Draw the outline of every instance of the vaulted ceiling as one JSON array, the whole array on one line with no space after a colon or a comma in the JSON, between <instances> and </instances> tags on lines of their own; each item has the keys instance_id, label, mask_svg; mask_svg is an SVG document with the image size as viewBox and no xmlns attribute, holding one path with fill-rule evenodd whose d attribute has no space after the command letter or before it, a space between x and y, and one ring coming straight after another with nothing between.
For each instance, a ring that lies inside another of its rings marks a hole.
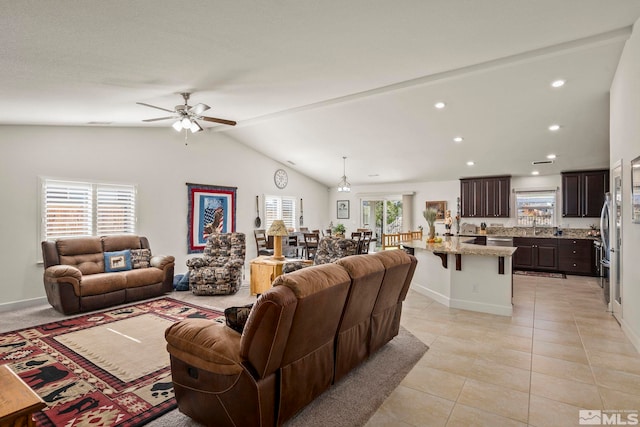
<instances>
[{"instance_id":1,"label":"vaulted ceiling","mask_svg":"<svg viewBox=\"0 0 640 427\"><path fill-rule=\"evenodd\" d=\"M543 176L565 170L608 167L609 90L623 46L640 14L638 0L543 0L529 1L421 0L385 1L381 0L169 1L71 1L9 0L0 4L0 124L103 126L163 126L172 133L171 121L141 122L165 113L135 104L140 101L170 109L183 102L178 92L192 91L190 105L201 102L212 106L207 115L238 121L237 127L201 123L207 130L189 138L213 144L210 133L219 132L325 184L336 185L342 173L342 156L347 156L347 174L352 184L445 180L488 174L528 175L535 169ZM552 153L557 156L552 164L532 166ZM552 81L566 79L564 87L551 88ZM547 129L552 124L561 125L557 132ZM443 109L433 107L439 101L446 103Z\"/></svg>"}]
</instances>

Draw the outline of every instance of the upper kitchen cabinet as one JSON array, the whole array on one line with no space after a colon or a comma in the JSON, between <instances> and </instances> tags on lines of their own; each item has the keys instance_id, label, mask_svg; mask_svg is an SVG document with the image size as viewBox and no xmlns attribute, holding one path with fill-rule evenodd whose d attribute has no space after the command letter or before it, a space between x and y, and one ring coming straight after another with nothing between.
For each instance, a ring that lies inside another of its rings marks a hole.
<instances>
[{"instance_id":1,"label":"upper kitchen cabinet","mask_svg":"<svg viewBox=\"0 0 640 427\"><path fill-rule=\"evenodd\" d=\"M467 178L461 179L461 217L509 217L510 201L510 176L498 176L496 177L489 177Z\"/></svg>"},{"instance_id":2,"label":"upper kitchen cabinet","mask_svg":"<svg viewBox=\"0 0 640 427\"><path fill-rule=\"evenodd\" d=\"M594 170L590 171L575 171L562 173L563 205L563 217L599 217L605 198L605 193L609 191L609 170Z\"/></svg>"}]
</instances>

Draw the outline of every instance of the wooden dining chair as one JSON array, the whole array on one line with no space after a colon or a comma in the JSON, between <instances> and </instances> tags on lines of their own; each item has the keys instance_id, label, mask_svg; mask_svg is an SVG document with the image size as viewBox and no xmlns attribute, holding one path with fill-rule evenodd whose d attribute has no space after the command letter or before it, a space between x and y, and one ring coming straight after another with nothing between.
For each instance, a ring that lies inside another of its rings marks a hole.
<instances>
[{"instance_id":1,"label":"wooden dining chair","mask_svg":"<svg viewBox=\"0 0 640 427\"><path fill-rule=\"evenodd\" d=\"M398 233L399 235L399 241L402 242L408 242L412 240L412 234L409 230L409 232L402 232Z\"/></svg>"},{"instance_id":2,"label":"wooden dining chair","mask_svg":"<svg viewBox=\"0 0 640 427\"><path fill-rule=\"evenodd\" d=\"M256 243L257 251L258 255L273 255L274 250L268 248L266 232L263 228L254 230L254 235Z\"/></svg>"},{"instance_id":3,"label":"wooden dining chair","mask_svg":"<svg viewBox=\"0 0 640 427\"><path fill-rule=\"evenodd\" d=\"M310 232L312 233L305 233L303 234L305 246L304 247L306 258L310 260L314 259L318 248L319 237L319 233Z\"/></svg>"},{"instance_id":4,"label":"wooden dining chair","mask_svg":"<svg viewBox=\"0 0 640 427\"><path fill-rule=\"evenodd\" d=\"M351 233L351 239L357 242L357 254L361 254L362 246L361 248L362 242L362 238L363 236L361 232L357 232L357 231Z\"/></svg>"},{"instance_id":5,"label":"wooden dining chair","mask_svg":"<svg viewBox=\"0 0 640 427\"><path fill-rule=\"evenodd\" d=\"M372 241L372 234L373 234L371 230L367 230L362 232L362 237L360 253L363 254L368 254L369 252L369 248Z\"/></svg>"}]
</instances>

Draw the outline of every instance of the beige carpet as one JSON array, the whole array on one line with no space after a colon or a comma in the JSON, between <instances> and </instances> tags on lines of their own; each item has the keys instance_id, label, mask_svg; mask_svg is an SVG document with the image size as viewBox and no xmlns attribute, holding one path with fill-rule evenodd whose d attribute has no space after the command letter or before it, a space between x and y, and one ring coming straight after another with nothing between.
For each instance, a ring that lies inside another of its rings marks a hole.
<instances>
[{"instance_id":1,"label":"beige carpet","mask_svg":"<svg viewBox=\"0 0 640 427\"><path fill-rule=\"evenodd\" d=\"M129 382L147 375L169 365L169 359L163 332L175 321L168 320L153 314L145 314L136 317L61 335L55 338L59 342L99 367L115 376L124 382Z\"/></svg>"}]
</instances>

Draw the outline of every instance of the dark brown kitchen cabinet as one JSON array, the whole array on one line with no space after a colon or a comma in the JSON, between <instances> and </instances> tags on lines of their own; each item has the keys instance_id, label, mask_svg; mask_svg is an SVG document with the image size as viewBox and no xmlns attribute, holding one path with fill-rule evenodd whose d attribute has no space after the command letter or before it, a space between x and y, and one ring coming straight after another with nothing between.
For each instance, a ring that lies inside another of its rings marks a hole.
<instances>
[{"instance_id":1,"label":"dark brown kitchen cabinet","mask_svg":"<svg viewBox=\"0 0 640 427\"><path fill-rule=\"evenodd\" d=\"M593 240L587 239L558 239L558 270L568 274L587 275L595 275L594 267L595 265Z\"/></svg>"},{"instance_id":2,"label":"dark brown kitchen cabinet","mask_svg":"<svg viewBox=\"0 0 640 427\"><path fill-rule=\"evenodd\" d=\"M514 245L517 249L513 256L513 268L530 269L548 271L555 271L558 267L558 246L557 239L551 238L536 238L516 237L514 240Z\"/></svg>"},{"instance_id":3,"label":"dark brown kitchen cabinet","mask_svg":"<svg viewBox=\"0 0 640 427\"><path fill-rule=\"evenodd\" d=\"M510 176L466 178L460 180L461 184L461 217L509 217L510 199Z\"/></svg>"},{"instance_id":4,"label":"dark brown kitchen cabinet","mask_svg":"<svg viewBox=\"0 0 640 427\"><path fill-rule=\"evenodd\" d=\"M562 172L563 208L563 217L599 217L605 197L605 193L609 191L609 170L595 170L591 171Z\"/></svg>"}]
</instances>

